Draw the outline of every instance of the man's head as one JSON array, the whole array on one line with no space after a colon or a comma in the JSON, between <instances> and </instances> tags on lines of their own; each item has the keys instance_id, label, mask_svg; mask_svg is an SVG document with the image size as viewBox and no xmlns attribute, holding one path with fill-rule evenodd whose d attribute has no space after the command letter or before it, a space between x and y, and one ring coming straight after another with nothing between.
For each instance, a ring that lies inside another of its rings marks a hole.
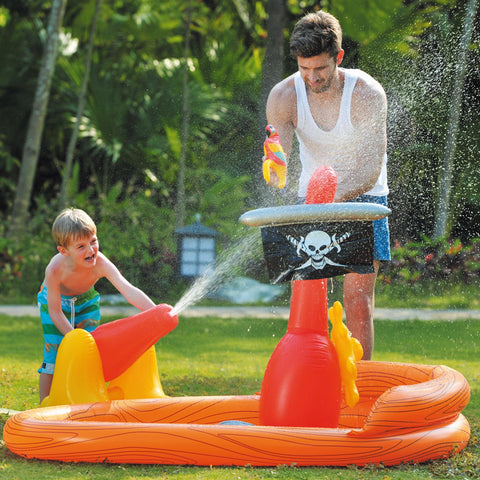
<instances>
[{"instance_id":1,"label":"man's head","mask_svg":"<svg viewBox=\"0 0 480 480\"><path fill-rule=\"evenodd\" d=\"M97 230L94 222L88 214L82 210L74 208L67 208L60 213L55 220L52 229L52 234L57 246L67 247L70 242L95 235Z\"/></svg>"},{"instance_id":2,"label":"man's head","mask_svg":"<svg viewBox=\"0 0 480 480\"><path fill-rule=\"evenodd\" d=\"M302 57L306 58L316 56L327 52L332 58L336 58L339 53L342 49L342 31L338 20L332 15L323 11L307 14L298 21L292 33L290 41L290 52L293 58Z\"/></svg>"}]
</instances>

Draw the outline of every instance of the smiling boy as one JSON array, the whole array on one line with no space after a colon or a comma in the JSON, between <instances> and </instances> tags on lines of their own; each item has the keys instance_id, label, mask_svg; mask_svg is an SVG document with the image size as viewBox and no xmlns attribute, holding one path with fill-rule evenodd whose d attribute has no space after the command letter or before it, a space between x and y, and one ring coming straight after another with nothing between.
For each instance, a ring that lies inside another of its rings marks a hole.
<instances>
[{"instance_id":1,"label":"smiling boy","mask_svg":"<svg viewBox=\"0 0 480 480\"><path fill-rule=\"evenodd\" d=\"M81 328L92 332L100 323L100 296L93 287L101 277L106 277L126 299L129 303L143 311L155 306L154 302L143 292L126 280L114 264L99 251L96 225L87 213L79 209L69 208L62 211L55 220L52 229L52 234L57 246L58 253L51 259L45 270L45 277L37 297L45 342L44 351L44 360L39 370L40 376L39 386L40 402L49 394L54 372L57 350L64 335L75 328Z\"/></svg>"}]
</instances>

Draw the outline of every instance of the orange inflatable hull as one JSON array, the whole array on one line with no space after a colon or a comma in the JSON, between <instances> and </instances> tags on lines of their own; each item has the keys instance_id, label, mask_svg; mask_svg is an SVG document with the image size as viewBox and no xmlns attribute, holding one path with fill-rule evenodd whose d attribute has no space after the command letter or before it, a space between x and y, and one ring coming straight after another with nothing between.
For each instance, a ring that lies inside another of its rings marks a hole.
<instances>
[{"instance_id":1,"label":"orange inflatable hull","mask_svg":"<svg viewBox=\"0 0 480 480\"><path fill-rule=\"evenodd\" d=\"M334 466L377 464L393 465L405 462L420 462L447 457L463 449L470 438L469 424L460 412L467 405L470 393L468 383L462 375L449 367L394 363L360 361L358 365L357 384L360 395L360 402L352 408L342 404L339 428L316 428L259 426L259 396L226 396L165 398L115 401L34 409L16 414L7 421L3 434L5 443L12 452L27 458L64 461L150 464L266 466L283 465L313 466L317 465ZM256 424L252 426L218 424L227 420L237 420Z\"/></svg>"}]
</instances>

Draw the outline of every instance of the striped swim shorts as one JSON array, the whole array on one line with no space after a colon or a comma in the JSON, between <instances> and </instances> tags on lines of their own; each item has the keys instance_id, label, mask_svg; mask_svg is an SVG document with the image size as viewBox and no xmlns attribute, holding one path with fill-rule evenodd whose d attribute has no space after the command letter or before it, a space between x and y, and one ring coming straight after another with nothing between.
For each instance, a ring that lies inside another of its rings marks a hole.
<instances>
[{"instance_id":1,"label":"striped swim shorts","mask_svg":"<svg viewBox=\"0 0 480 480\"><path fill-rule=\"evenodd\" d=\"M61 296L61 306L63 312L74 328L81 328L91 332L100 324L100 294L93 288L83 294L75 296ZM55 366L56 357L59 346L63 338L62 334L54 324L49 314L47 299L47 288L43 283L37 297L43 331L44 341L44 360L38 372L43 373L53 374Z\"/></svg>"}]
</instances>

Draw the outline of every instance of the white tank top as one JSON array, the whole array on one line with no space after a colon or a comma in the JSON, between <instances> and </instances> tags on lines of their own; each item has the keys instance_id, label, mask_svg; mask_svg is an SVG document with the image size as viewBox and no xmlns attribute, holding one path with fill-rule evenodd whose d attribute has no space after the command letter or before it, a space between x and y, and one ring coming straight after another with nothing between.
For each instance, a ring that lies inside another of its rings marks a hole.
<instances>
[{"instance_id":1,"label":"white tank top","mask_svg":"<svg viewBox=\"0 0 480 480\"><path fill-rule=\"evenodd\" d=\"M342 69L345 75L345 79L338 121L332 130L326 131L318 127L310 111L305 84L299 72L295 73L294 80L297 98L297 120L296 135L298 139L302 169L299 180L298 197L305 197L309 180L318 166L329 165L336 171L339 183L355 162L356 152L355 132L350 117L352 94L359 76L366 75L362 71L354 69ZM375 186L365 194L377 196L387 195L389 191L387 181L387 155L385 154L381 171Z\"/></svg>"}]
</instances>

